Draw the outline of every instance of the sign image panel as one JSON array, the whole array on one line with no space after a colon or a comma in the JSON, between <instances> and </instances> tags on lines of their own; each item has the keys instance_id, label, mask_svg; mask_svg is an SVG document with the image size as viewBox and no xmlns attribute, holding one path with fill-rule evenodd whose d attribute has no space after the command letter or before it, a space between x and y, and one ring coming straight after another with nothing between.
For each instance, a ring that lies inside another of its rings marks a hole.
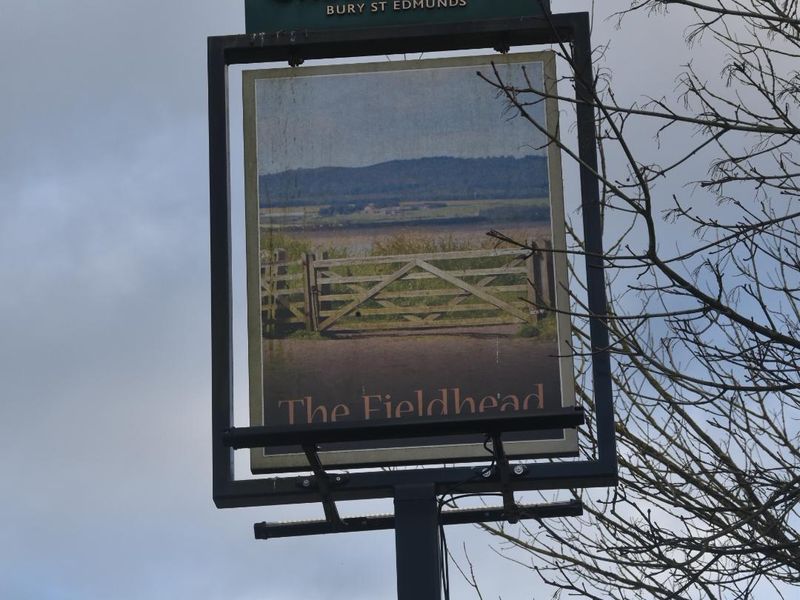
<instances>
[{"instance_id":1,"label":"sign image panel","mask_svg":"<svg viewBox=\"0 0 800 600\"><path fill-rule=\"evenodd\" d=\"M515 117L503 98L476 71L492 76L495 68L505 82L554 91L555 71L553 53L520 54L253 71L244 72L245 153L251 424L279 426L389 420L445 421L478 415L529 414L575 404L568 317L542 308L567 305L564 219L559 153L533 125ZM323 463L334 467L473 460L487 456L481 435L451 438L325 445L320 454ZM574 432L558 430L508 434L506 451L515 456L571 454L577 450ZM301 469L308 463L297 447L251 451L253 472ZM529 94L531 115L554 134L558 130L556 101ZM538 249L534 253L485 235L493 229Z\"/></svg>"}]
</instances>

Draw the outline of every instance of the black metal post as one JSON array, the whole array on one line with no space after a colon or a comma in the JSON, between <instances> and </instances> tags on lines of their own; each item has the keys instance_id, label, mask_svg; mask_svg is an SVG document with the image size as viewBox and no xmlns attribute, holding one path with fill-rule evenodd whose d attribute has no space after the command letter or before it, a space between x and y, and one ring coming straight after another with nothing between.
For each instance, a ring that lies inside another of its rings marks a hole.
<instances>
[{"instance_id":1,"label":"black metal post","mask_svg":"<svg viewBox=\"0 0 800 600\"><path fill-rule=\"evenodd\" d=\"M208 38L209 163L210 195L211 308L211 332L212 432L226 431L233 424L233 375L232 289L231 208L229 166L228 106L228 76L224 38ZM213 492L215 500L226 496L231 488L234 477L234 450L224 444L220 435L216 434L212 436Z\"/></svg>"},{"instance_id":2,"label":"black metal post","mask_svg":"<svg viewBox=\"0 0 800 600\"><path fill-rule=\"evenodd\" d=\"M396 486L394 499L395 513L396 565L398 600L441 600L441 565L438 508L434 484Z\"/></svg>"},{"instance_id":3,"label":"black metal post","mask_svg":"<svg viewBox=\"0 0 800 600\"><path fill-rule=\"evenodd\" d=\"M586 260L586 270L592 356L592 366L597 428L598 465L616 478L617 469L615 427L612 392L611 365L609 347L609 331L607 321L607 300L605 290L603 239L603 225L598 178L597 140L595 133L595 91L591 47L591 27L588 13L578 13L573 16L577 123L579 144L581 192Z\"/></svg>"}]
</instances>

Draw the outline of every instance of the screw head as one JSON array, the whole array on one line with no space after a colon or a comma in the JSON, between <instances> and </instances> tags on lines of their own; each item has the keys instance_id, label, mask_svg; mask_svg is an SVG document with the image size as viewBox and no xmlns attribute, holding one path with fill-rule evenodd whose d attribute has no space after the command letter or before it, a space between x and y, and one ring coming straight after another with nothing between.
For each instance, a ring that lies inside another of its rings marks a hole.
<instances>
[{"instance_id":1,"label":"screw head","mask_svg":"<svg viewBox=\"0 0 800 600\"><path fill-rule=\"evenodd\" d=\"M525 471L525 467L522 465L515 465L513 469L513 473L518 476L521 476Z\"/></svg>"},{"instance_id":2,"label":"screw head","mask_svg":"<svg viewBox=\"0 0 800 600\"><path fill-rule=\"evenodd\" d=\"M302 484L303 487L310 487L311 483L310 479L306 479L303 479Z\"/></svg>"},{"instance_id":3,"label":"screw head","mask_svg":"<svg viewBox=\"0 0 800 600\"><path fill-rule=\"evenodd\" d=\"M492 470L491 468L487 468L483 470L481 474L483 478L488 478L492 476Z\"/></svg>"}]
</instances>

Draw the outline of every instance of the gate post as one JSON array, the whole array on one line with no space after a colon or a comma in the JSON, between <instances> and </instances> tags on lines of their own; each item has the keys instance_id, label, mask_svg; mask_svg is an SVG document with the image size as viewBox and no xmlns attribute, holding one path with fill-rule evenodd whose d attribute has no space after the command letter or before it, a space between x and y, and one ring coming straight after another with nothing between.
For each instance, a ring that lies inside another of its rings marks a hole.
<instances>
[{"instance_id":1,"label":"gate post","mask_svg":"<svg viewBox=\"0 0 800 600\"><path fill-rule=\"evenodd\" d=\"M556 292L555 265L555 254L553 251L553 246L551 240L545 240L544 244L546 250L544 258L546 267L547 299L550 308L554 308L556 305Z\"/></svg>"},{"instance_id":2,"label":"gate post","mask_svg":"<svg viewBox=\"0 0 800 600\"><path fill-rule=\"evenodd\" d=\"M320 297L323 297L331 294L331 284L323 284L322 286L318 285L319 294L317 303L318 309L317 315L319 320L321 311L327 311L331 310L333 306L332 302L319 300ZM322 251L322 261L329 259L331 257L329 251ZM314 275L316 283L316 272Z\"/></svg>"},{"instance_id":3,"label":"gate post","mask_svg":"<svg viewBox=\"0 0 800 600\"><path fill-rule=\"evenodd\" d=\"M288 268L286 264L287 258L287 251L282 248L276 248L273 253L273 263L270 270L272 279L270 287L272 292L271 305L271 328L273 335L278 337L285 333L287 324L281 321L288 320L287 314L288 310L281 305L279 292L289 286L284 278L288 273Z\"/></svg>"},{"instance_id":4,"label":"gate post","mask_svg":"<svg viewBox=\"0 0 800 600\"><path fill-rule=\"evenodd\" d=\"M534 240L530 238L526 240L526 245L530 250L530 255L525 259L526 271L526 275L528 280L527 297L529 303L529 311L534 322L538 320L542 310L541 306L542 302L542 289L541 254Z\"/></svg>"},{"instance_id":5,"label":"gate post","mask_svg":"<svg viewBox=\"0 0 800 600\"><path fill-rule=\"evenodd\" d=\"M309 331L317 331L319 322L318 315L318 293L314 265L315 256L311 253L304 253L302 258L303 272L304 309L306 329Z\"/></svg>"}]
</instances>

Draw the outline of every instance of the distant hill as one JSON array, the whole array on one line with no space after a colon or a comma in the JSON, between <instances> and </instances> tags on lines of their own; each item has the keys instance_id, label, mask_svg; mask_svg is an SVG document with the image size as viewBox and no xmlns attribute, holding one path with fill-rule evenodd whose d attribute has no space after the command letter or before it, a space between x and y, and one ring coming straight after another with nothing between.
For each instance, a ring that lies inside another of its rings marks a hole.
<instances>
[{"instance_id":1,"label":"distant hill","mask_svg":"<svg viewBox=\"0 0 800 600\"><path fill-rule=\"evenodd\" d=\"M293 170L260 176L259 181L259 198L262 207L351 203L362 205L367 203L388 204L405 201L513 199L547 197L548 191L547 161L545 157L533 156L519 158L507 157L473 158L436 157L391 161L363 167L326 167Z\"/></svg>"}]
</instances>

